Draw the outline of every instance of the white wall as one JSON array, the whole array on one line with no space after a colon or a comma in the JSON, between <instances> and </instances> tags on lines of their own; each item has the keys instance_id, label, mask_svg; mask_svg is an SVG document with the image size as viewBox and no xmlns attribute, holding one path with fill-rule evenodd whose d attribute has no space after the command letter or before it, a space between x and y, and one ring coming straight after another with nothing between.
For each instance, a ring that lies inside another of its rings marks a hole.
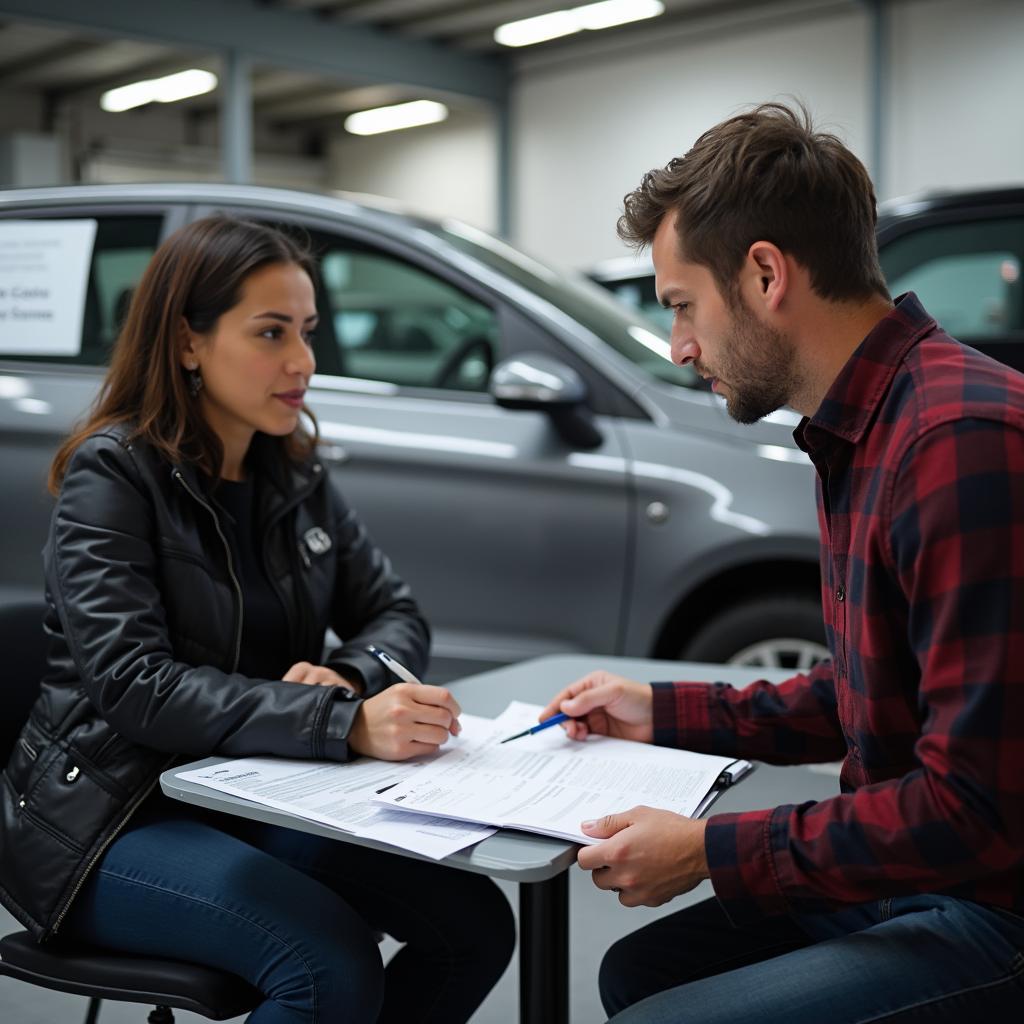
<instances>
[{"instance_id":1,"label":"white wall","mask_svg":"<svg viewBox=\"0 0 1024 1024\"><path fill-rule=\"evenodd\" d=\"M625 252L613 229L624 195L638 184L645 171L685 152L703 130L749 104L794 94L807 103L819 126L836 130L871 170L871 22L863 5L837 3L801 12L796 1L789 10L767 7L716 26L711 18L682 31L649 34L629 51L597 46L566 48L562 57L524 57L515 90L514 241L529 252L567 266L582 267ZM891 59L886 104L887 129L879 199L935 188L964 188L1024 182L1024 4L1019 0L893 0L889 8Z\"/></svg>"},{"instance_id":2,"label":"white wall","mask_svg":"<svg viewBox=\"0 0 1024 1024\"><path fill-rule=\"evenodd\" d=\"M888 195L901 195L930 188L969 187L1024 182L1024 3L1015 0L915 0L895 6L892 12L892 75L885 184Z\"/></svg>"},{"instance_id":3,"label":"white wall","mask_svg":"<svg viewBox=\"0 0 1024 1024\"><path fill-rule=\"evenodd\" d=\"M497 144L494 118L486 113L453 111L449 120L441 124L374 136L362 137L341 134L330 143L328 151L330 185L334 188L375 194L397 199L419 212L437 216L452 216L480 228L493 231L497 223Z\"/></svg>"},{"instance_id":4,"label":"white wall","mask_svg":"<svg viewBox=\"0 0 1024 1024\"><path fill-rule=\"evenodd\" d=\"M867 84L868 26L866 15L856 10L787 20L773 27L771 20L696 37L679 35L624 57L607 56L564 69L555 67L525 73L516 84L514 112L517 157L513 206L516 242L526 250L566 266L583 267L626 252L614 233L624 194L638 185L644 172L684 153L703 131L749 104L795 95L806 103L819 123L830 126L866 161L869 141Z\"/></svg>"}]
</instances>

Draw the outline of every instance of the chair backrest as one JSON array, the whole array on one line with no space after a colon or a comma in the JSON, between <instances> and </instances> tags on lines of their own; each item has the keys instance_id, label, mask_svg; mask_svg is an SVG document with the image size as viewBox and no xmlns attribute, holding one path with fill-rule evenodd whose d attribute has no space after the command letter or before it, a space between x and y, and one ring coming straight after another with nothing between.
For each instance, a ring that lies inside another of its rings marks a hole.
<instances>
[{"instance_id":1,"label":"chair backrest","mask_svg":"<svg viewBox=\"0 0 1024 1024\"><path fill-rule=\"evenodd\" d=\"M7 764L10 754L40 690L40 682L46 666L47 639L43 627L45 604L41 600L12 602L0 604L0 712L0 771Z\"/></svg>"}]
</instances>

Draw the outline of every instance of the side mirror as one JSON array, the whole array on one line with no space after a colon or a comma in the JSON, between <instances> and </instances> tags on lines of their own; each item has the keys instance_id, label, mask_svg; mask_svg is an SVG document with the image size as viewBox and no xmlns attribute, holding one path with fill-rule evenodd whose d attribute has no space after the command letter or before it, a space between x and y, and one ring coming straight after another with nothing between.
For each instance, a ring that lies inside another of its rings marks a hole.
<instances>
[{"instance_id":1,"label":"side mirror","mask_svg":"<svg viewBox=\"0 0 1024 1024\"><path fill-rule=\"evenodd\" d=\"M557 359L542 353L526 353L503 360L497 365L491 375L488 389L495 403L504 408L547 412L556 429L565 441L573 447L588 449L599 447L603 442L603 437L586 405L587 389L584 381L574 369Z\"/></svg>"}]
</instances>

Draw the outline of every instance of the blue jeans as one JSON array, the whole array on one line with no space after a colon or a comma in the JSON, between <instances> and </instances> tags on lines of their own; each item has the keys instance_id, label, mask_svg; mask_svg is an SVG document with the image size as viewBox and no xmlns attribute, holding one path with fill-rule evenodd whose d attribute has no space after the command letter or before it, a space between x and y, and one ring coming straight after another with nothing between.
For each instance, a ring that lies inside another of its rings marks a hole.
<instances>
[{"instance_id":1,"label":"blue jeans","mask_svg":"<svg viewBox=\"0 0 1024 1024\"><path fill-rule=\"evenodd\" d=\"M328 1024L332 1022L457 1022L467 1020L502 974L512 954L515 939L512 912L500 890L486 877L290 830L177 805L157 795L106 852L78 896L61 931L69 937L112 949L200 963L240 975L267 997L248 1019L249 1024ZM405 944L384 969L374 933L378 928Z\"/></svg>"},{"instance_id":2,"label":"blue jeans","mask_svg":"<svg viewBox=\"0 0 1024 1024\"><path fill-rule=\"evenodd\" d=\"M822 1024L981 1022L995 1024L1024 1021L1024 916L937 894L890 898L852 906L833 913L766 918L753 927L735 928L714 898L661 919L617 942L607 953L601 966L600 987L604 1008L617 1024Z\"/></svg>"}]
</instances>

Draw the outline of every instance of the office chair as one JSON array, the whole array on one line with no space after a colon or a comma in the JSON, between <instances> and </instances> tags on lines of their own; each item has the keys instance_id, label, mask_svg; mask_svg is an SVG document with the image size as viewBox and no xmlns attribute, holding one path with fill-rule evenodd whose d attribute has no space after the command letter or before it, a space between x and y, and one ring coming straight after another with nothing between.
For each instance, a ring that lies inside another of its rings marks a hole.
<instances>
[{"instance_id":1,"label":"office chair","mask_svg":"<svg viewBox=\"0 0 1024 1024\"><path fill-rule=\"evenodd\" d=\"M0 937L0 974L42 987L90 998L84 1024L96 1024L103 999L153 1005L147 1024L174 1024L172 1007L189 1010L213 1020L224 1020L250 1012L264 999L258 991L238 977L225 972L182 962L111 952L55 939L38 945L26 930ZM0 654L3 712L0 716L0 766L5 765L37 695L46 660L46 640L42 625L44 606L40 600L0 605Z\"/></svg>"}]
</instances>

